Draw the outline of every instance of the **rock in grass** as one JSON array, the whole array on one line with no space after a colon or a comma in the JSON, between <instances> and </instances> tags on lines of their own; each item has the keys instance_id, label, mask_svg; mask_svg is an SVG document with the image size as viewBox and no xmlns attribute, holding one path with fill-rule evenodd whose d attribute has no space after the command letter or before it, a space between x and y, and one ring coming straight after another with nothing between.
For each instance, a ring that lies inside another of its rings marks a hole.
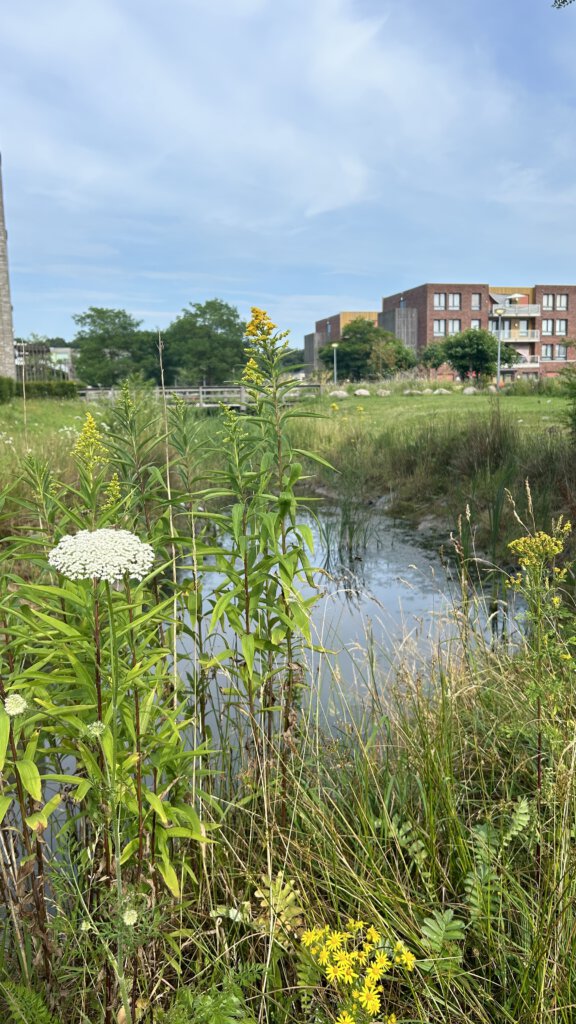
<instances>
[{"instance_id":1,"label":"rock in grass","mask_svg":"<svg viewBox=\"0 0 576 1024\"><path fill-rule=\"evenodd\" d=\"M472 386L468 386L463 389L462 393L465 395L473 395L478 393L478 389Z\"/></svg>"},{"instance_id":2,"label":"rock in grass","mask_svg":"<svg viewBox=\"0 0 576 1024\"><path fill-rule=\"evenodd\" d=\"M348 392L341 390L335 390L329 393L329 397L334 398L339 400L348 399Z\"/></svg>"},{"instance_id":3,"label":"rock in grass","mask_svg":"<svg viewBox=\"0 0 576 1024\"><path fill-rule=\"evenodd\" d=\"M362 388L361 388L354 390L354 395L357 397L369 397L370 395L370 391L366 389Z\"/></svg>"}]
</instances>

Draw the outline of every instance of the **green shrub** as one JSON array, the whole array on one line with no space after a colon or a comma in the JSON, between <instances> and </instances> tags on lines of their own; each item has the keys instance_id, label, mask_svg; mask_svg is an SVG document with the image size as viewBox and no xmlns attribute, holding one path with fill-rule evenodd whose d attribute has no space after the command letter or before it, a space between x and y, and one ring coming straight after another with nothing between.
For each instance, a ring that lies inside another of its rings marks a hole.
<instances>
[{"instance_id":1,"label":"green shrub","mask_svg":"<svg viewBox=\"0 0 576 1024\"><path fill-rule=\"evenodd\" d=\"M75 382L67 380L53 380L49 381L27 381L25 387L26 398L76 398L78 393L78 387ZM14 386L14 394L18 397L23 397L24 388L21 382L11 382Z\"/></svg>"},{"instance_id":2,"label":"green shrub","mask_svg":"<svg viewBox=\"0 0 576 1024\"><path fill-rule=\"evenodd\" d=\"M4 404L10 401L14 395L14 387L15 383L11 378L5 377L0 377L0 404Z\"/></svg>"}]
</instances>

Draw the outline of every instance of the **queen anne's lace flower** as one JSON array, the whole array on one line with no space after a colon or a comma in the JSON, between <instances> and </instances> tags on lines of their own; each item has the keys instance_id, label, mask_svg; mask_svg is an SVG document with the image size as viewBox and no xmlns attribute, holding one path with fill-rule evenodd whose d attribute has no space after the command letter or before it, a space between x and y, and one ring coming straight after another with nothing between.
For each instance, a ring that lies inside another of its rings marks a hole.
<instances>
[{"instance_id":1,"label":"queen anne's lace flower","mask_svg":"<svg viewBox=\"0 0 576 1024\"><path fill-rule=\"evenodd\" d=\"M6 696L4 703L4 707L5 711L10 717L14 717L23 714L28 706L27 702L20 694L12 693Z\"/></svg>"},{"instance_id":2,"label":"queen anne's lace flower","mask_svg":"<svg viewBox=\"0 0 576 1024\"><path fill-rule=\"evenodd\" d=\"M148 574L154 559L154 553L151 546L141 541L137 536L126 530L100 529L93 531L83 530L74 535L65 535L51 552L48 557L49 564L68 579L90 579L95 578L112 582L122 579L126 573L131 578L142 579Z\"/></svg>"},{"instance_id":3,"label":"queen anne's lace flower","mask_svg":"<svg viewBox=\"0 0 576 1024\"><path fill-rule=\"evenodd\" d=\"M138 919L138 914L136 910L132 908L128 908L123 915L123 920L125 925L131 927L137 923Z\"/></svg>"}]
</instances>

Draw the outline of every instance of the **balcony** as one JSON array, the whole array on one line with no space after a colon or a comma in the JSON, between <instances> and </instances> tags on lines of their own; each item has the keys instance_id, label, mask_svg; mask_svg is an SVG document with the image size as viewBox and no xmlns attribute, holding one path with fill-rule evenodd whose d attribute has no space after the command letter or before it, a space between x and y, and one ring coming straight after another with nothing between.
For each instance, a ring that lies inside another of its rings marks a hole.
<instances>
[{"instance_id":1,"label":"balcony","mask_svg":"<svg viewBox=\"0 0 576 1024\"><path fill-rule=\"evenodd\" d=\"M540 330L527 330L523 331L516 329L503 329L501 335L501 341L506 342L518 343L539 342L540 340Z\"/></svg>"},{"instance_id":2,"label":"balcony","mask_svg":"<svg viewBox=\"0 0 576 1024\"><path fill-rule=\"evenodd\" d=\"M540 357L533 355L526 359L522 359L520 362L513 364L502 363L502 370L508 370L517 372L528 371L539 367L540 363Z\"/></svg>"},{"instance_id":3,"label":"balcony","mask_svg":"<svg viewBox=\"0 0 576 1024\"><path fill-rule=\"evenodd\" d=\"M541 308L540 304L527 304L504 303L500 304L495 304L492 308L491 315L494 315L494 309L502 309L504 312L500 315L503 317L510 317L515 319L539 316L541 315Z\"/></svg>"}]
</instances>

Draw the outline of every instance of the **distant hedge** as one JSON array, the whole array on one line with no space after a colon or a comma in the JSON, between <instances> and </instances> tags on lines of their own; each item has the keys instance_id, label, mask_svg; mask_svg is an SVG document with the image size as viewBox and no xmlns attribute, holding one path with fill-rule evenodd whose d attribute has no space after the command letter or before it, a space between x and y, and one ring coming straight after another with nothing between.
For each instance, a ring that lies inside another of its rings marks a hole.
<instances>
[{"instance_id":1,"label":"distant hedge","mask_svg":"<svg viewBox=\"0 0 576 1024\"><path fill-rule=\"evenodd\" d=\"M78 393L78 387L76 383L68 380L57 380L53 381L30 381L25 384L26 398L76 398ZM23 397L23 386L21 382L5 377L0 377L0 404L4 404L13 398Z\"/></svg>"}]
</instances>

